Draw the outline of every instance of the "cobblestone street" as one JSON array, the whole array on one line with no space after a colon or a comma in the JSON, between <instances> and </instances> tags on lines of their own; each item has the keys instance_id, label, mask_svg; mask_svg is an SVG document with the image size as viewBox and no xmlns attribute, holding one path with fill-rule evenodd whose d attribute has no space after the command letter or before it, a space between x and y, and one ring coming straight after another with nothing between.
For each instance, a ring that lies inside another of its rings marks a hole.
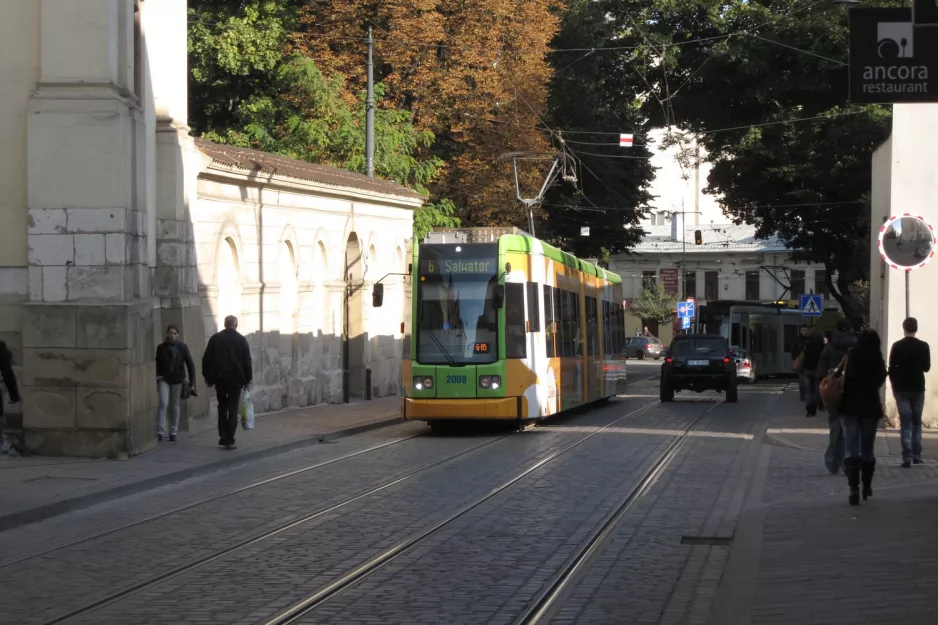
<instances>
[{"instance_id":1,"label":"cobblestone street","mask_svg":"<svg viewBox=\"0 0 938 625\"><path fill-rule=\"evenodd\" d=\"M903 472L890 454L893 433L883 434L876 497L856 510L847 507L843 479L827 474L816 448L825 437L819 420L804 420L788 380L741 387L739 404L723 404L722 395L682 393L672 405L657 403L657 363L633 363L628 395L521 432L488 429L433 436L422 423L401 423L264 458L104 502L0 533L0 623L172 624L379 623L658 623L662 624L936 622L935 565L921 556L915 537L926 536L935 506L934 464ZM867 523L879 543L860 549ZM882 560L873 573L863 574L868 559Z\"/></svg>"}]
</instances>

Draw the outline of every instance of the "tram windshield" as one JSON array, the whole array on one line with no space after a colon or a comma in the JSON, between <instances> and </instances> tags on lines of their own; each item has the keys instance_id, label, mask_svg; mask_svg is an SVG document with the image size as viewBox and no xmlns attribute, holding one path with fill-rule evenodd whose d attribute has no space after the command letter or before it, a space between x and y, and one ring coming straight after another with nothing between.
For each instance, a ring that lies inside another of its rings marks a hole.
<instances>
[{"instance_id":1,"label":"tram windshield","mask_svg":"<svg viewBox=\"0 0 938 625\"><path fill-rule=\"evenodd\" d=\"M498 316L493 301L494 288L497 283L497 244L428 244L420 246L418 262L416 359L419 363L448 365L481 364L494 362L498 359L497 338Z\"/></svg>"}]
</instances>

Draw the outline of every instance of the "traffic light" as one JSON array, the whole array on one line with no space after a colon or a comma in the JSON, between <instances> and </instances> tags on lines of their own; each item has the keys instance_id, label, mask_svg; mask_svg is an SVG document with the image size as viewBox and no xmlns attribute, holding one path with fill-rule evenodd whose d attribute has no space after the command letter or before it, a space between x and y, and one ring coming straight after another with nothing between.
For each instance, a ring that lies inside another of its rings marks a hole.
<instances>
[{"instance_id":1,"label":"traffic light","mask_svg":"<svg viewBox=\"0 0 938 625\"><path fill-rule=\"evenodd\" d=\"M702 234L701 230L696 230L694 234L695 240L695 244L698 245L702 245Z\"/></svg>"}]
</instances>

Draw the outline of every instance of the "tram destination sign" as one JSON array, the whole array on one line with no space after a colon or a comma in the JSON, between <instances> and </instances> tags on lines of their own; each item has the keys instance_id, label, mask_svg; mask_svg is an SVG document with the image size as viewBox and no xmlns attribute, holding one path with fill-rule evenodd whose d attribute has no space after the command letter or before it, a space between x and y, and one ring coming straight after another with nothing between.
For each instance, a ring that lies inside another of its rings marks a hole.
<instances>
[{"instance_id":1,"label":"tram destination sign","mask_svg":"<svg viewBox=\"0 0 938 625\"><path fill-rule=\"evenodd\" d=\"M892 8L878 9L858 8L849 11L850 32L849 59L849 101L857 104L938 102L938 28L914 26L911 8Z\"/></svg>"}]
</instances>

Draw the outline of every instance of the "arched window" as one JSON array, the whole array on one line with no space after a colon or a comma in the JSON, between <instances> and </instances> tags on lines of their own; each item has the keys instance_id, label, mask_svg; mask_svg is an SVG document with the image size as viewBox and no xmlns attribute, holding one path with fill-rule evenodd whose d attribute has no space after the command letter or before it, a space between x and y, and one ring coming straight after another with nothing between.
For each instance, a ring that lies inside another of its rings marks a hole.
<instances>
[{"instance_id":1,"label":"arched window","mask_svg":"<svg viewBox=\"0 0 938 625\"><path fill-rule=\"evenodd\" d=\"M284 241L279 252L278 265L278 279L280 283L280 299L279 303L280 323L279 328L281 335L288 336L295 332L295 316L298 294L297 271L296 255L292 243L288 241Z\"/></svg>"},{"instance_id":2,"label":"arched window","mask_svg":"<svg viewBox=\"0 0 938 625\"><path fill-rule=\"evenodd\" d=\"M215 312L216 324L219 329L224 327L224 318L229 315L239 316L241 312L241 296L242 292L240 266L237 249L233 238L227 236L221 244L218 252L217 271L217 283L218 291L217 308Z\"/></svg>"}]
</instances>

